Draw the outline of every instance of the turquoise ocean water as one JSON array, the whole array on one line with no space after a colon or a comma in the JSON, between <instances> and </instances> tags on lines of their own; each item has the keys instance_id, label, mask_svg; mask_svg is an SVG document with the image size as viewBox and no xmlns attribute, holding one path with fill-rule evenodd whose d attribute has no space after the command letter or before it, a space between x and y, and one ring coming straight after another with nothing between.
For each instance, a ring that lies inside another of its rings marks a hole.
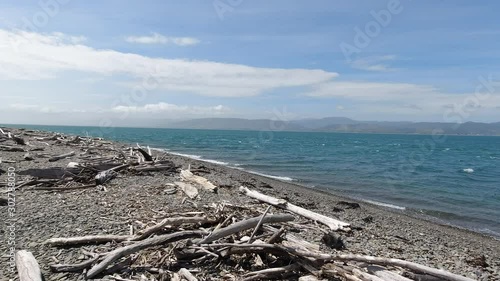
<instances>
[{"instance_id":1,"label":"turquoise ocean water","mask_svg":"<svg viewBox=\"0 0 500 281\"><path fill-rule=\"evenodd\" d=\"M34 126L19 125L18 127L34 128L72 134L99 136L119 141L146 145L195 158L253 172L351 197L422 216L448 224L470 229L500 238L500 137L403 135L279 132L204 130L117 128L102 130L96 127Z\"/></svg>"}]
</instances>

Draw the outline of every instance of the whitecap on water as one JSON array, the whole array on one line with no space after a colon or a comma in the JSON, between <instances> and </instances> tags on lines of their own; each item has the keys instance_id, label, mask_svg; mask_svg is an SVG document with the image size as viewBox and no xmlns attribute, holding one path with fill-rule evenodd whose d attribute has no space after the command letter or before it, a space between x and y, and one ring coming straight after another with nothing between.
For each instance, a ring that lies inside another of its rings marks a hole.
<instances>
[{"instance_id":1,"label":"whitecap on water","mask_svg":"<svg viewBox=\"0 0 500 281\"><path fill-rule=\"evenodd\" d=\"M463 172L468 173L473 173L474 171L474 169L470 168L467 168L463 169Z\"/></svg>"}]
</instances>

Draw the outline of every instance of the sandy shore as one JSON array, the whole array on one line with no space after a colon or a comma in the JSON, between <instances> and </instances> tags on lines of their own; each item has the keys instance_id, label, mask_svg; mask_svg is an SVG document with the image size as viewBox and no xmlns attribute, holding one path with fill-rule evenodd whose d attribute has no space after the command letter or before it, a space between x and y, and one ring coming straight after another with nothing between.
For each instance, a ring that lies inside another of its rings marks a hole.
<instances>
[{"instance_id":1,"label":"sandy shore","mask_svg":"<svg viewBox=\"0 0 500 281\"><path fill-rule=\"evenodd\" d=\"M387 209L294 184L273 179L218 165L171 154L162 154L161 158L170 160L180 167L204 170L203 176L219 186L217 194L200 190L200 197L192 203L185 201L182 193L168 194L168 184L180 180L177 173L154 172L138 175L122 175L107 184L105 190L96 188L66 192L50 192L21 188L16 191L15 222L15 233L16 249L26 249L33 252L40 264L47 280L83 280L82 274L51 273L49 266L56 260L65 263L75 263L82 258L78 249L50 247L42 243L48 238L78 236L93 234L128 234L130 227L137 221L148 222L154 217L165 213L195 211L215 203L225 202L243 206L254 204L253 200L240 194L237 188L242 185L279 198L284 198L297 205L352 224L353 232L341 234L346 245L346 252L403 259L446 270L478 280L500 280L500 241L478 233L443 225L409 216L402 211ZM43 151L29 152L35 159L29 162L23 159L25 152L12 152L0 151L2 161L0 168L7 171L10 166L16 169L18 183L29 177L26 171L30 169L45 169L51 167L65 167L70 162L78 161L78 154L83 152L80 148L54 144L48 145L30 139L31 147L43 147ZM4 268L0 280L16 277L9 269L9 248L7 244L11 231L7 229L9 219L7 206L0 206L0 221L5 222L2 228L2 235L5 242L0 244L0 268ZM295 233L310 242L321 244L322 233L314 231ZM49 163L43 156L65 153L74 150L75 156ZM30 133L11 129L15 133L29 138ZM125 149L127 144L108 142L115 147ZM85 249L99 251L103 247L91 245ZM0 182L7 183L7 176L4 172L0 177ZM322 251L332 252L322 244ZM345 201L358 204L345 205ZM154 156L160 156L158 151Z\"/></svg>"}]
</instances>

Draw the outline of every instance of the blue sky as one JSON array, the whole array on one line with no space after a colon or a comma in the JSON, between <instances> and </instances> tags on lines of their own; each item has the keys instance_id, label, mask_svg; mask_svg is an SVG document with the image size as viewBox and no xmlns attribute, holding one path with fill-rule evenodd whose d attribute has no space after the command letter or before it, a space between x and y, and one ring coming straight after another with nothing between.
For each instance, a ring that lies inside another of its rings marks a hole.
<instances>
[{"instance_id":1,"label":"blue sky","mask_svg":"<svg viewBox=\"0 0 500 281\"><path fill-rule=\"evenodd\" d=\"M291 119L337 116L343 116L361 120L450 121L500 122L500 20L497 15L500 4L494 1L415 1L410 0L338 1L191 0L185 1L98 1L52 0L30 1L24 0L0 2L0 123L29 123L98 125L107 122L119 126L135 123L148 125L147 120L224 117Z\"/></svg>"}]
</instances>

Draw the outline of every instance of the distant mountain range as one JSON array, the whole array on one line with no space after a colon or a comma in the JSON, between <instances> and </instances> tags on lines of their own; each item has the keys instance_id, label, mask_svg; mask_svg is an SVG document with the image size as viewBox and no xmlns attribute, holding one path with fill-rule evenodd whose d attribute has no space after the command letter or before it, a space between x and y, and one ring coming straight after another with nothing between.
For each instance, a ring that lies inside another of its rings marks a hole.
<instances>
[{"instance_id":1,"label":"distant mountain range","mask_svg":"<svg viewBox=\"0 0 500 281\"><path fill-rule=\"evenodd\" d=\"M217 118L194 119L169 123L161 127L175 128L198 129L233 130L298 131L326 132L365 133L414 134L431 134L436 131L443 134L458 135L491 135L500 136L500 122L492 123L481 123L473 122L459 123L421 122L389 122L367 121L358 121L343 117L330 117L318 119L306 119L287 121L277 121L266 119Z\"/></svg>"}]
</instances>

